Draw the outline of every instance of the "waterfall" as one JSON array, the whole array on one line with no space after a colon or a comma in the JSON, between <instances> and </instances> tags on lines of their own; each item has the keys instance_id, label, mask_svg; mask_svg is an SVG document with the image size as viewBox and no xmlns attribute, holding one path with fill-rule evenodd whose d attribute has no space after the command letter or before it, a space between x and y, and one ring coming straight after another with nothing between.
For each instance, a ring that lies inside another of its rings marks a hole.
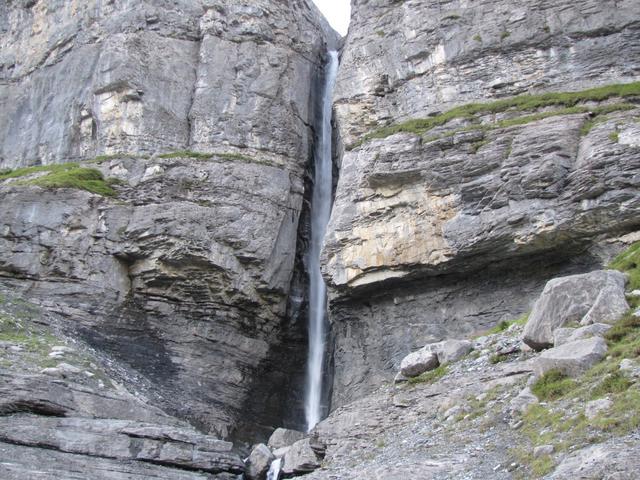
<instances>
[{"instance_id":1,"label":"waterfall","mask_svg":"<svg viewBox=\"0 0 640 480\"><path fill-rule=\"evenodd\" d=\"M276 458L271 464L269 470L267 474L267 480L279 480L282 464L282 458Z\"/></svg>"},{"instance_id":2,"label":"waterfall","mask_svg":"<svg viewBox=\"0 0 640 480\"><path fill-rule=\"evenodd\" d=\"M308 253L309 281L309 351L307 369L307 380L305 402L306 427L310 430L322 419L322 398L323 370L327 329L326 306L326 287L321 274L320 257L323 241L330 215L332 203L332 171L333 167L332 156L332 96L338 69L338 53L330 50L325 72L325 81L322 95L322 110L318 125L319 129L315 152L315 174L311 208L311 239Z\"/></svg>"}]
</instances>

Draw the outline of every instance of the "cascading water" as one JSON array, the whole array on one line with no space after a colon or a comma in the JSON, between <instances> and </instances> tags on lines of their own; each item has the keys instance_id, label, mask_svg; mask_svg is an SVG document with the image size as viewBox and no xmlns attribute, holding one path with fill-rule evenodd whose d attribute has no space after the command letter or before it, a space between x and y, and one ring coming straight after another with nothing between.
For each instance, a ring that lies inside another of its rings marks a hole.
<instances>
[{"instance_id":1,"label":"cascading water","mask_svg":"<svg viewBox=\"0 0 640 480\"><path fill-rule=\"evenodd\" d=\"M333 165L332 158L332 96L338 69L338 53L330 50L325 72L325 80L322 99L322 108L315 154L315 174L311 208L311 239L308 253L309 281L309 351L307 369L307 380L305 402L306 429L311 430L322 418L322 398L323 370L327 329L326 308L326 287L320 270L320 257L323 241L330 215L332 203L332 189L333 185L332 174Z\"/></svg>"},{"instance_id":2,"label":"cascading water","mask_svg":"<svg viewBox=\"0 0 640 480\"><path fill-rule=\"evenodd\" d=\"M282 464L282 459L280 458L276 458L271 464L267 474L267 480L279 480Z\"/></svg>"}]
</instances>

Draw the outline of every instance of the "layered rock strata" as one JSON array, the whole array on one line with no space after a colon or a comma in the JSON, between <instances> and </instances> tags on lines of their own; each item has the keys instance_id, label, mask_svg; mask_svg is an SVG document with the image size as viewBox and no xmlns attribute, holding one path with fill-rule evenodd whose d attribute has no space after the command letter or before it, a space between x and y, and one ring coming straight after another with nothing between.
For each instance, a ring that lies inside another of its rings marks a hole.
<instances>
[{"instance_id":1,"label":"layered rock strata","mask_svg":"<svg viewBox=\"0 0 640 480\"><path fill-rule=\"evenodd\" d=\"M547 280L555 275L590 270L604 262L587 251L598 241L637 229L640 198L636 173L640 165L639 93L640 66L639 5L634 1L608 2L493 1L395 2L381 1L354 1L353 19L345 47L335 95L335 112L344 153L334 209L324 252L324 271L332 293L331 313L335 343L334 408L362 395L380 381L390 379L404 355L430 342L469 334L528 311Z\"/></svg>"},{"instance_id":2,"label":"layered rock strata","mask_svg":"<svg viewBox=\"0 0 640 480\"><path fill-rule=\"evenodd\" d=\"M33 185L48 172L34 169L3 178L0 194L4 212L0 219L0 282L69 319L67 328L137 374L134 384L158 405L204 429L226 437L235 429L240 435L246 426L275 426L290 409L282 397L296 391L289 374L304 363L304 325L286 314L298 240L298 227L314 134L315 90L321 74L327 42L334 43L338 38L309 0L241 2L221 0L165 2L161 0L133 1L93 0L89 2L40 1L2 3L0 15L0 169L94 159L81 165L117 182L115 199L72 189L45 190Z\"/></svg>"},{"instance_id":3,"label":"layered rock strata","mask_svg":"<svg viewBox=\"0 0 640 480\"><path fill-rule=\"evenodd\" d=\"M151 406L141 390L128 390L111 375L115 371L109 357L91 348L76 336L68 337L63 334L67 319L41 309L9 294L4 289L0 294L0 355L2 362L0 372L0 476L5 480L37 479L137 479L160 478L169 480L234 479L245 470L240 455L232 451L232 444L198 432L185 422ZM135 375L134 370L120 371L120 376Z\"/></svg>"}]
</instances>

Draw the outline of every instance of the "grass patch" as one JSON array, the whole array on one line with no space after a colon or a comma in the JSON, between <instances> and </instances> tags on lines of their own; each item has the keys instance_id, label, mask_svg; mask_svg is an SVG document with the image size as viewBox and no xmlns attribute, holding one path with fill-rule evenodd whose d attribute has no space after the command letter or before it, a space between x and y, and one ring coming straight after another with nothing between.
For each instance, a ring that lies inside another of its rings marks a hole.
<instances>
[{"instance_id":1,"label":"grass patch","mask_svg":"<svg viewBox=\"0 0 640 480\"><path fill-rule=\"evenodd\" d=\"M205 153L186 150L182 150L180 151L170 152L159 155L158 158L164 159L181 158L209 159L213 157L213 153Z\"/></svg>"},{"instance_id":2,"label":"grass patch","mask_svg":"<svg viewBox=\"0 0 640 480\"><path fill-rule=\"evenodd\" d=\"M228 160L233 160L245 162L253 162L254 160L250 157L235 153L223 153L219 154L215 154L215 156Z\"/></svg>"},{"instance_id":3,"label":"grass patch","mask_svg":"<svg viewBox=\"0 0 640 480\"><path fill-rule=\"evenodd\" d=\"M190 158L202 160L209 160L215 157L217 157L228 160L232 160L246 162L254 162L254 160L250 157L235 153L204 153L184 150L182 151L171 152L159 155L158 157L162 159L183 158Z\"/></svg>"},{"instance_id":4,"label":"grass patch","mask_svg":"<svg viewBox=\"0 0 640 480\"><path fill-rule=\"evenodd\" d=\"M628 288L632 290L640 289L640 241L633 244L626 250L615 257L613 261L609 264L609 268L619 270L628 274L629 276L629 281Z\"/></svg>"},{"instance_id":5,"label":"grass patch","mask_svg":"<svg viewBox=\"0 0 640 480\"><path fill-rule=\"evenodd\" d=\"M407 383L411 385L424 384L429 384L433 383L444 376L448 371L447 365L441 365L433 370L424 373L416 377L408 379Z\"/></svg>"},{"instance_id":6,"label":"grass patch","mask_svg":"<svg viewBox=\"0 0 640 480\"><path fill-rule=\"evenodd\" d=\"M508 355L504 355L496 353L490 356L489 361L492 364L497 364L508 360Z\"/></svg>"},{"instance_id":7,"label":"grass patch","mask_svg":"<svg viewBox=\"0 0 640 480\"><path fill-rule=\"evenodd\" d=\"M535 477L539 478L543 477L552 471L555 467L555 463L550 455L544 455L540 457L533 459L530 465L531 471Z\"/></svg>"},{"instance_id":8,"label":"grass patch","mask_svg":"<svg viewBox=\"0 0 640 480\"><path fill-rule=\"evenodd\" d=\"M506 39L507 38L511 36L511 34L510 32L505 30L505 31L502 32L500 37L501 41Z\"/></svg>"},{"instance_id":9,"label":"grass patch","mask_svg":"<svg viewBox=\"0 0 640 480\"><path fill-rule=\"evenodd\" d=\"M527 323L530 313L531 312L527 312L520 317L514 320L509 320L511 321L504 320L499 323L491 329L487 331L484 335L489 335L498 334L507 331L512 325L516 325L523 326Z\"/></svg>"},{"instance_id":10,"label":"grass patch","mask_svg":"<svg viewBox=\"0 0 640 480\"><path fill-rule=\"evenodd\" d=\"M101 172L95 169L83 167L76 163L61 164L37 166L21 168L6 172L0 176L0 181L15 178L19 178L39 173L44 173L46 174L32 179L26 179L15 183L15 185L33 185L48 189L69 188L83 190L96 194L109 197L116 196L117 192L111 186L119 181L115 179L105 180Z\"/></svg>"},{"instance_id":11,"label":"grass patch","mask_svg":"<svg viewBox=\"0 0 640 480\"><path fill-rule=\"evenodd\" d=\"M592 398L596 399L610 394L621 393L627 391L632 384L633 383L619 371L615 372L605 376L603 380L592 390Z\"/></svg>"},{"instance_id":12,"label":"grass patch","mask_svg":"<svg viewBox=\"0 0 640 480\"><path fill-rule=\"evenodd\" d=\"M612 142L617 143L619 142L619 133L617 132L611 132L608 137Z\"/></svg>"},{"instance_id":13,"label":"grass patch","mask_svg":"<svg viewBox=\"0 0 640 480\"><path fill-rule=\"evenodd\" d=\"M83 190L106 197L114 197L117 193L112 187L113 182L105 180L101 172L95 169L80 167L76 167L64 171L51 173L45 176L23 182L26 184L38 186L44 188L50 189L69 188Z\"/></svg>"},{"instance_id":14,"label":"grass patch","mask_svg":"<svg viewBox=\"0 0 640 480\"><path fill-rule=\"evenodd\" d=\"M476 154L481 148L489 143L489 140L487 139L472 143L471 149L474 154Z\"/></svg>"},{"instance_id":15,"label":"grass patch","mask_svg":"<svg viewBox=\"0 0 640 480\"><path fill-rule=\"evenodd\" d=\"M473 40L479 43L482 43L482 37L478 34L477 34L473 36Z\"/></svg>"},{"instance_id":16,"label":"grass patch","mask_svg":"<svg viewBox=\"0 0 640 480\"><path fill-rule=\"evenodd\" d=\"M540 400L545 401L559 399L575 389L577 386L577 382L570 378L557 369L554 369L549 371L542 376L532 385L531 390Z\"/></svg>"},{"instance_id":17,"label":"grass patch","mask_svg":"<svg viewBox=\"0 0 640 480\"><path fill-rule=\"evenodd\" d=\"M513 448L509 450L510 455L519 463L528 467L529 473L534 478L540 478L551 472L555 467L555 463L550 455L545 455L535 459L530 449L519 447L517 448ZM533 478L528 475L526 477L521 474L516 473L514 478L523 479Z\"/></svg>"},{"instance_id":18,"label":"grass patch","mask_svg":"<svg viewBox=\"0 0 640 480\"><path fill-rule=\"evenodd\" d=\"M636 389L628 389L628 390L616 396L613 405L609 410L598 415L595 419L591 421L592 425L603 432L620 436L625 435L637 429L640 425L640 392Z\"/></svg>"},{"instance_id":19,"label":"grass patch","mask_svg":"<svg viewBox=\"0 0 640 480\"><path fill-rule=\"evenodd\" d=\"M587 107L575 109L580 103L589 102L599 102L614 98L626 98L640 96L640 82L610 85L576 92L548 93L533 95L527 94L486 103L471 103L457 107L435 116L426 118L410 120L399 124L381 128L365 135L362 140L357 146L369 140L377 138L384 138L399 132L422 134L438 126L442 126L455 119L471 119L478 115L502 113L512 110L517 111L529 111L547 107L564 107L570 109L557 114L579 113L594 110ZM529 118L517 120L524 123L546 117L529 116ZM511 125L516 120L506 120L504 125ZM537 115L554 115L550 112L545 112Z\"/></svg>"}]
</instances>

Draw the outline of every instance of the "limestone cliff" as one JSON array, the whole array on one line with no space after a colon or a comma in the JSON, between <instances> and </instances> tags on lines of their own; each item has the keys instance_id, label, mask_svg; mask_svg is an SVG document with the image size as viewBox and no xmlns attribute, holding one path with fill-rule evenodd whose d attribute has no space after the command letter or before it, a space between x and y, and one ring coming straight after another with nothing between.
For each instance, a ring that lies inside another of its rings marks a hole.
<instances>
[{"instance_id":1,"label":"limestone cliff","mask_svg":"<svg viewBox=\"0 0 640 480\"><path fill-rule=\"evenodd\" d=\"M335 344L334 408L361 396L380 381L390 378L404 355L427 342L470 333L524 313L547 279L562 272L581 271L602 263L596 243L637 228L640 203L638 180L640 133L638 126L640 87L640 5L634 1L446 1L438 2L374 0L353 2L353 19L344 49L335 97L336 120L343 145L340 179L325 249L325 273L333 290L331 312Z\"/></svg>"},{"instance_id":2,"label":"limestone cliff","mask_svg":"<svg viewBox=\"0 0 640 480\"><path fill-rule=\"evenodd\" d=\"M304 325L286 314L298 243L298 230L313 139L316 83L320 81L326 45L338 39L311 1L163 1L93 0L88 2L42 1L2 2L0 17L0 168L35 167L1 172L0 282L18 293L66 317L68 332L103 352L129 372L123 379L157 405L203 429L226 437L233 431L277 426L294 409L297 386L291 379L305 362ZM80 166L57 165L80 160Z\"/></svg>"}]
</instances>

